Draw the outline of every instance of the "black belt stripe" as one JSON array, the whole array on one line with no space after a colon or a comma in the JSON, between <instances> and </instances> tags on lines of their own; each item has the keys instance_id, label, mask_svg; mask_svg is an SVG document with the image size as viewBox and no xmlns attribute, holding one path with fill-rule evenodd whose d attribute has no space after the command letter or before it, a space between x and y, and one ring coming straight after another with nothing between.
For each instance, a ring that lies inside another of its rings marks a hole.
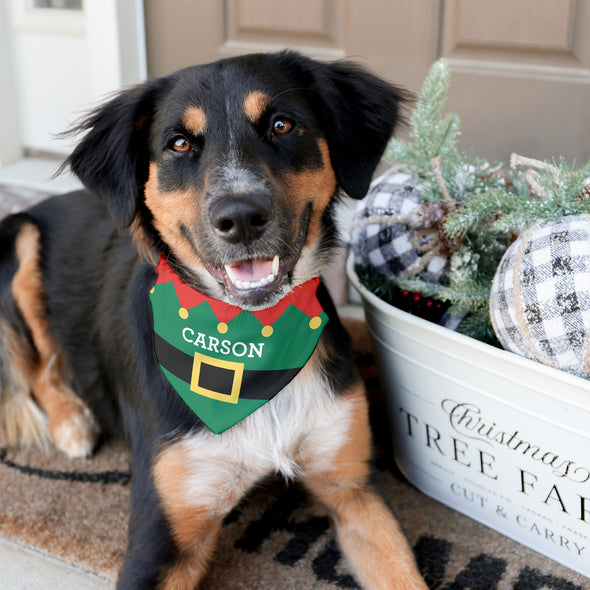
<instances>
[{"instance_id":1,"label":"black belt stripe","mask_svg":"<svg viewBox=\"0 0 590 590\"><path fill-rule=\"evenodd\" d=\"M299 372L300 368L291 369L260 371L244 370L240 398L258 400L266 400L271 398L290 382ZM156 355L161 366L180 379L190 384L191 380L194 358L173 346L154 332Z\"/></svg>"}]
</instances>

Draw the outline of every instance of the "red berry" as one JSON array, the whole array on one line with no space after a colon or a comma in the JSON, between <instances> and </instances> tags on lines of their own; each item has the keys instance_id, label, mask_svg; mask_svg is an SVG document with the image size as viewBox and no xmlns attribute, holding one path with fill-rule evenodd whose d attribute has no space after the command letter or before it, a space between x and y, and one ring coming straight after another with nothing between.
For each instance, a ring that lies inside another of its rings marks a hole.
<instances>
[{"instance_id":1,"label":"red berry","mask_svg":"<svg viewBox=\"0 0 590 590\"><path fill-rule=\"evenodd\" d=\"M422 296L421 292L416 292L413 294L413 298L414 302L418 303L421 300Z\"/></svg>"},{"instance_id":2,"label":"red berry","mask_svg":"<svg viewBox=\"0 0 590 590\"><path fill-rule=\"evenodd\" d=\"M426 307L431 308L433 307L434 303L432 300L428 299L426 302Z\"/></svg>"},{"instance_id":3,"label":"red berry","mask_svg":"<svg viewBox=\"0 0 590 590\"><path fill-rule=\"evenodd\" d=\"M402 296L404 297L408 297L410 293L409 292L408 290L402 290Z\"/></svg>"}]
</instances>

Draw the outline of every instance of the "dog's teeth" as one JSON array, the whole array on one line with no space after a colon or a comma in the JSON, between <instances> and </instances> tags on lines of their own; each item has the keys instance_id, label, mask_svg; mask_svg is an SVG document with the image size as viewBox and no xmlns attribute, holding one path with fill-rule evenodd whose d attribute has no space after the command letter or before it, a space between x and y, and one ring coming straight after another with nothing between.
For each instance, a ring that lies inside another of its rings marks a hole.
<instances>
[{"instance_id":1,"label":"dog's teeth","mask_svg":"<svg viewBox=\"0 0 590 590\"><path fill-rule=\"evenodd\" d=\"M227 274L231 281L232 281L235 285L238 280L235 276L231 267L228 263L224 267Z\"/></svg>"},{"instance_id":2,"label":"dog's teeth","mask_svg":"<svg viewBox=\"0 0 590 590\"><path fill-rule=\"evenodd\" d=\"M229 279L238 289L245 290L258 288L271 283L277 278L279 270L279 265L280 261L279 256L274 256L272 263L271 273L268 275L256 281L243 281L237 278L230 264L226 264L224 267L226 273Z\"/></svg>"}]
</instances>

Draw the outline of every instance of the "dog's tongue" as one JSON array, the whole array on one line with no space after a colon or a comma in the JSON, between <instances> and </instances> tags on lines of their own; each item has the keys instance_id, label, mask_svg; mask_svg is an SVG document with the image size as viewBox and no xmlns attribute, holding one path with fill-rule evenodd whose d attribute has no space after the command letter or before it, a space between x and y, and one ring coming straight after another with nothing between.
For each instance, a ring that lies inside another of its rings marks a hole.
<instances>
[{"instance_id":1,"label":"dog's tongue","mask_svg":"<svg viewBox=\"0 0 590 590\"><path fill-rule=\"evenodd\" d=\"M273 259L252 259L234 263L229 265L231 269L233 276L237 279L245 283L252 283L266 278L273 273Z\"/></svg>"}]
</instances>

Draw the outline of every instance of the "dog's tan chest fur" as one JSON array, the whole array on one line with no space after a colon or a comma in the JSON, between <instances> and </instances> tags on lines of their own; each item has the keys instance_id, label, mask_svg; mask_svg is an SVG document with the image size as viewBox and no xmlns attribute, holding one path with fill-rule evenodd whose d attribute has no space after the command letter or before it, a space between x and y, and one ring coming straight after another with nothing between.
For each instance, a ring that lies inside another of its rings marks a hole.
<instances>
[{"instance_id":1,"label":"dog's tan chest fur","mask_svg":"<svg viewBox=\"0 0 590 590\"><path fill-rule=\"evenodd\" d=\"M155 484L165 513L171 526L173 538L185 560L167 573L161 588L167 590L189 587L194 574L201 575L204 570L205 557L213 551L214 546L209 540L210 531L218 530L224 517L257 482L275 472L290 479L325 470L346 441L352 418L354 400L334 396L319 373L305 369L280 393L258 410L230 429L219 435L204 430L184 436L160 453L154 467Z\"/></svg>"},{"instance_id":2,"label":"dog's tan chest fur","mask_svg":"<svg viewBox=\"0 0 590 590\"><path fill-rule=\"evenodd\" d=\"M265 405L232 428L219 435L204 430L185 436L165 449L159 456L154 469L157 487L165 504L170 503L206 507L220 513L227 511L243 493L259 480L273 473L279 473L288 479L294 479L312 470L324 470L346 441L352 418L353 405L349 399L334 396L324 379L316 372L304 369L283 391Z\"/></svg>"}]
</instances>

